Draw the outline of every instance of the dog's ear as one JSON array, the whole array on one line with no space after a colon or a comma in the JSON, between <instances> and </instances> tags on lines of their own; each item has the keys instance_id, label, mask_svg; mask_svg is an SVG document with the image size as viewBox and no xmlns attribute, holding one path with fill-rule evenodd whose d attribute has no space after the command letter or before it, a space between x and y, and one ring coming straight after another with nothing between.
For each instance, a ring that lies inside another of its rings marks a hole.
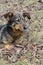
<instances>
[{"instance_id":1,"label":"dog's ear","mask_svg":"<svg viewBox=\"0 0 43 65\"><path fill-rule=\"evenodd\" d=\"M13 13L9 12L3 15L6 20L9 21L10 19L13 15Z\"/></svg>"},{"instance_id":2,"label":"dog's ear","mask_svg":"<svg viewBox=\"0 0 43 65\"><path fill-rule=\"evenodd\" d=\"M27 12L23 12L23 16L24 18L27 17L29 19L31 19L30 14Z\"/></svg>"}]
</instances>

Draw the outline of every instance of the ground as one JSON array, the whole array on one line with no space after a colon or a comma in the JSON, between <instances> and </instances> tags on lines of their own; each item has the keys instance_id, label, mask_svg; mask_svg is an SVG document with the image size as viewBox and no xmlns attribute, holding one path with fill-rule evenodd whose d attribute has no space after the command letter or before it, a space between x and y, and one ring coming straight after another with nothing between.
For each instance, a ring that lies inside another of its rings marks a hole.
<instances>
[{"instance_id":1,"label":"ground","mask_svg":"<svg viewBox=\"0 0 43 65\"><path fill-rule=\"evenodd\" d=\"M43 3L38 2L38 0L0 0L0 16L1 16L7 12L9 11L16 12L14 11L19 12L20 12L24 10L24 11L28 11L30 15L31 19L29 21L26 17L27 25L28 23L28 28L26 32L24 32L26 33L22 35L20 39L16 41L16 42L18 46L18 41L21 45L22 43L22 48L17 48L13 46L15 45L10 45L10 49L6 49L4 45L2 44L0 44L0 65L43 65ZM0 17L0 23L1 25L6 24L6 20L2 17Z\"/></svg>"}]
</instances>

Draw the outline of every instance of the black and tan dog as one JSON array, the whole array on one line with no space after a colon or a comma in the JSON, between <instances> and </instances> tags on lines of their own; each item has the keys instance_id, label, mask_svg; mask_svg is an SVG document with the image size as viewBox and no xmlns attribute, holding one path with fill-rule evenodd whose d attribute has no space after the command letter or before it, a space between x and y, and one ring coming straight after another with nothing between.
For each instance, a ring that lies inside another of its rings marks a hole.
<instances>
[{"instance_id":1,"label":"black and tan dog","mask_svg":"<svg viewBox=\"0 0 43 65\"><path fill-rule=\"evenodd\" d=\"M11 13L8 13L3 16L8 20L7 24L3 25L0 26L0 43L9 44L10 43L14 43L16 39L20 38L20 37L24 31L25 30L27 29L26 22L24 20L23 16L20 14L19 13L15 14Z\"/></svg>"}]
</instances>

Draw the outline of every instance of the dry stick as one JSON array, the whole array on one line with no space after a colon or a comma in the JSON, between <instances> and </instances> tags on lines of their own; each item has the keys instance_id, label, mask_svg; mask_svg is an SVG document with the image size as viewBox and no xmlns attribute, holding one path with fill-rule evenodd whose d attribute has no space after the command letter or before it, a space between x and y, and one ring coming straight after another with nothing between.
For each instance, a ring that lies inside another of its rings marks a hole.
<instances>
[{"instance_id":1,"label":"dry stick","mask_svg":"<svg viewBox=\"0 0 43 65\"><path fill-rule=\"evenodd\" d=\"M21 53L25 47L26 48L27 48L28 42L28 34L27 36L27 43L24 47L16 46L15 44L15 47L20 48L22 48L19 54L19 57L19 58L17 56L18 59L16 60L14 60L16 61L12 63L15 63L19 60L20 57L21 59L21 56L23 56Z\"/></svg>"},{"instance_id":2,"label":"dry stick","mask_svg":"<svg viewBox=\"0 0 43 65\"><path fill-rule=\"evenodd\" d=\"M28 34L27 36L27 44L21 49L20 54L21 55L23 56L21 53L25 47L27 50L28 40Z\"/></svg>"}]
</instances>

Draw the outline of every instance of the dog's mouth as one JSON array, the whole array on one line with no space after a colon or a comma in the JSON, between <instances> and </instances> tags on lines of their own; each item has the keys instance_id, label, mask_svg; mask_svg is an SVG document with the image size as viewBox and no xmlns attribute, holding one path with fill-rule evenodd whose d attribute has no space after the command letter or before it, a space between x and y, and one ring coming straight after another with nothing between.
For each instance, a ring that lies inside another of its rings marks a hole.
<instances>
[{"instance_id":1,"label":"dog's mouth","mask_svg":"<svg viewBox=\"0 0 43 65\"><path fill-rule=\"evenodd\" d=\"M27 28L26 25L21 24L23 23L18 23L20 24L12 25L11 27L14 33L14 34L19 35L20 35L25 31L26 31Z\"/></svg>"},{"instance_id":2,"label":"dog's mouth","mask_svg":"<svg viewBox=\"0 0 43 65\"><path fill-rule=\"evenodd\" d=\"M23 31L23 25L21 24L17 24L14 26L12 26L12 31L13 29L14 34L18 36L19 34L20 36Z\"/></svg>"},{"instance_id":3,"label":"dog's mouth","mask_svg":"<svg viewBox=\"0 0 43 65\"><path fill-rule=\"evenodd\" d=\"M23 25L21 24L17 24L15 27L16 30L19 31L23 32Z\"/></svg>"}]
</instances>

